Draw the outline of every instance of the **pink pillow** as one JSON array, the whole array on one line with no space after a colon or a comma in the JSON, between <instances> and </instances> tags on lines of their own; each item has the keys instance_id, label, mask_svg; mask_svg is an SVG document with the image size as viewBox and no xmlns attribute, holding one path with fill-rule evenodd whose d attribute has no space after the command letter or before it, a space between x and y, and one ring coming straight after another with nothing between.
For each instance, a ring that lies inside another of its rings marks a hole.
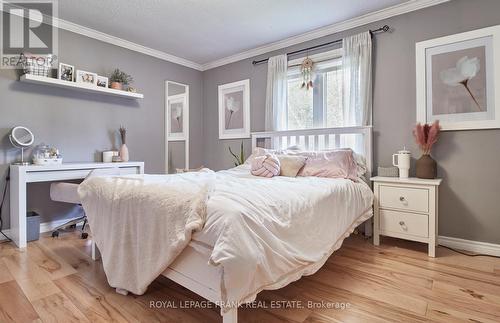
<instances>
[{"instance_id":1,"label":"pink pillow","mask_svg":"<svg viewBox=\"0 0 500 323\"><path fill-rule=\"evenodd\" d=\"M280 174L280 164L279 159L274 155L268 153L262 156L255 156L251 162L251 171L252 175L271 178L270 177L276 176Z\"/></svg>"},{"instance_id":2,"label":"pink pillow","mask_svg":"<svg viewBox=\"0 0 500 323\"><path fill-rule=\"evenodd\" d=\"M358 181L357 172L357 165L353 156L353 150L338 150L336 151L312 152L302 152L298 154L300 155L308 157L304 166L298 174L298 176L311 176L333 178L341 178L350 179L357 182Z\"/></svg>"}]
</instances>

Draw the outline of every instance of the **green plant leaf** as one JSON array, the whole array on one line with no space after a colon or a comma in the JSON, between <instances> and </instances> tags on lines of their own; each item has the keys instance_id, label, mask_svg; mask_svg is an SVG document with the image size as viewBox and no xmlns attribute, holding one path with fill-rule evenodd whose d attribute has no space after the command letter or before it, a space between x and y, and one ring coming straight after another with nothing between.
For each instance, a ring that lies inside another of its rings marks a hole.
<instances>
[{"instance_id":1,"label":"green plant leaf","mask_svg":"<svg viewBox=\"0 0 500 323\"><path fill-rule=\"evenodd\" d=\"M243 141L241 142L240 153L240 166L242 163L243 165L245 160L244 153Z\"/></svg>"}]
</instances>

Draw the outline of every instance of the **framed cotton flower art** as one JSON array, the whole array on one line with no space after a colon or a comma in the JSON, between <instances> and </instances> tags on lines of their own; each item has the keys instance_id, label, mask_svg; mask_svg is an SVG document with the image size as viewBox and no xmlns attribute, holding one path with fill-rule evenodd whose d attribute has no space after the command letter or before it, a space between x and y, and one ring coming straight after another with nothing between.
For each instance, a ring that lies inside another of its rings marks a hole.
<instances>
[{"instance_id":1,"label":"framed cotton flower art","mask_svg":"<svg viewBox=\"0 0 500 323\"><path fill-rule=\"evenodd\" d=\"M219 122L219 139L250 138L250 105L249 98L250 96L249 79L222 85L218 87Z\"/></svg>"},{"instance_id":2,"label":"framed cotton flower art","mask_svg":"<svg viewBox=\"0 0 500 323\"><path fill-rule=\"evenodd\" d=\"M417 122L430 123L436 120L440 121L443 130L458 130L500 128L500 25L420 42L416 44Z\"/></svg>"},{"instance_id":3,"label":"framed cotton flower art","mask_svg":"<svg viewBox=\"0 0 500 323\"><path fill-rule=\"evenodd\" d=\"M188 98L186 93L176 95L168 96L167 101L167 121L168 119L167 136L169 141L181 141L186 140L186 135L188 127L187 123L189 119L188 115L187 102Z\"/></svg>"}]
</instances>

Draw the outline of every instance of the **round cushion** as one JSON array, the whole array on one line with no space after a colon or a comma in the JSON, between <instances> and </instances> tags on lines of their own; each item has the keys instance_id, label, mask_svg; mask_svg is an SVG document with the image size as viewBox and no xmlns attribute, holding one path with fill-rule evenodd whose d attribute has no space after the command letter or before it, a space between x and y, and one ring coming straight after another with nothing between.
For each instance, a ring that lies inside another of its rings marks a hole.
<instances>
[{"instance_id":1,"label":"round cushion","mask_svg":"<svg viewBox=\"0 0 500 323\"><path fill-rule=\"evenodd\" d=\"M251 171L252 175L271 178L270 177L276 176L280 174L280 162L278 158L273 154L267 154L260 156L255 157L251 163Z\"/></svg>"}]
</instances>

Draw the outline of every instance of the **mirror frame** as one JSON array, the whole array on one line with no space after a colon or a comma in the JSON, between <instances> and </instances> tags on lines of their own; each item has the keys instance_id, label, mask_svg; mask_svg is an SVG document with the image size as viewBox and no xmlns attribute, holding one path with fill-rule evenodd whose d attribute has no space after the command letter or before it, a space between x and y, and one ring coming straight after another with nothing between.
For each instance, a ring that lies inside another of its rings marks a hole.
<instances>
[{"instance_id":1,"label":"mirror frame","mask_svg":"<svg viewBox=\"0 0 500 323\"><path fill-rule=\"evenodd\" d=\"M13 145L19 148L24 147L29 147L34 144L34 139L35 141L34 135L31 130L26 127L22 126L17 126L13 128L12 129L9 136L10 141ZM16 130L24 130L29 133L30 137L31 135L31 140L27 143L21 143L16 136L15 133Z\"/></svg>"},{"instance_id":2,"label":"mirror frame","mask_svg":"<svg viewBox=\"0 0 500 323\"><path fill-rule=\"evenodd\" d=\"M189 124L190 123L189 114L190 107L189 100L189 85L187 84L169 80L165 80L165 99L164 114L165 120L164 129L165 151L165 173L168 174L170 166L169 163L169 150L168 148L169 142L177 142L184 141L185 143L184 150L185 148L185 164L184 168L189 170L189 151L190 147L189 142L189 129L190 131ZM181 138L172 138L169 134L169 117L170 115L168 111L169 107L169 100L179 95L169 95L169 84L174 84L180 86L184 86L186 90L184 96L185 94L185 112L186 110L185 117L187 117L183 120L183 124L184 136Z\"/></svg>"}]
</instances>

